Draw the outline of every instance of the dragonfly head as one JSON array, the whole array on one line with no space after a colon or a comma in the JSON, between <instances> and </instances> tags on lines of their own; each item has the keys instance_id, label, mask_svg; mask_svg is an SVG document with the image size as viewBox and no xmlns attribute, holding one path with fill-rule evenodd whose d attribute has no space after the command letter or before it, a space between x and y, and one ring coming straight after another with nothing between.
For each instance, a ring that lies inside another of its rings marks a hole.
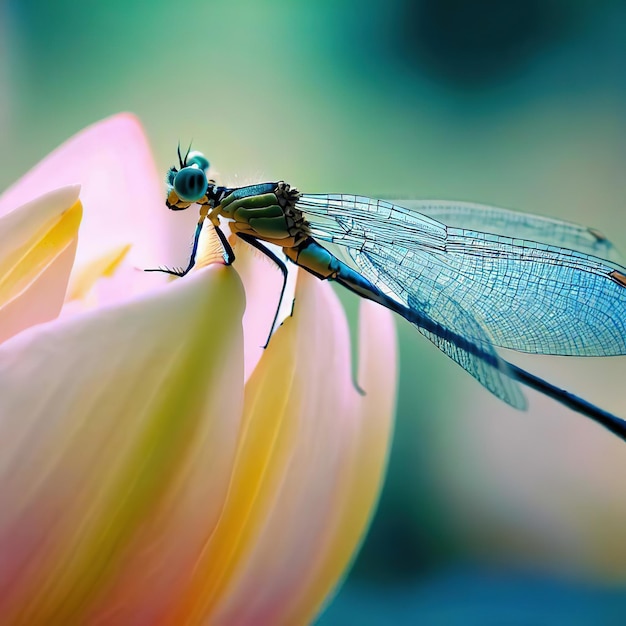
<instances>
[{"instance_id":1,"label":"dragonfly head","mask_svg":"<svg viewBox=\"0 0 626 626\"><path fill-rule=\"evenodd\" d=\"M194 203L199 201L206 193L208 185L206 173L210 166L209 162L202 153L188 150L184 158L182 158L179 145L178 150L179 168L173 166L167 171L166 182L168 189L166 204L172 210L184 210Z\"/></svg>"}]
</instances>

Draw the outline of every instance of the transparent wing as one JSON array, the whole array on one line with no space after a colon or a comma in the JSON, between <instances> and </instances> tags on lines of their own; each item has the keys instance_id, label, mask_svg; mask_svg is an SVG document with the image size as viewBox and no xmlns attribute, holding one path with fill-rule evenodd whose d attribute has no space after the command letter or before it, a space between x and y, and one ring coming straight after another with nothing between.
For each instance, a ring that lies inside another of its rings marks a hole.
<instances>
[{"instance_id":1,"label":"transparent wing","mask_svg":"<svg viewBox=\"0 0 626 626\"><path fill-rule=\"evenodd\" d=\"M445 324L450 302L471 314L495 345L526 352L557 355L602 356L626 354L626 269L612 262L566 248L476 231L448 227L426 215L379 200L347 195L304 196L298 204L306 214L315 237L345 246L359 268L365 271L364 257L379 271L378 282L367 276L382 290L409 306L412 294L419 294L418 301L429 304L429 315ZM465 331L470 340L483 344L486 339L468 325Z\"/></svg>"},{"instance_id":2,"label":"transparent wing","mask_svg":"<svg viewBox=\"0 0 626 626\"><path fill-rule=\"evenodd\" d=\"M549 245L566 248L619 263L623 263L622 257L612 243L598 230L573 223L535 215L474 203L432 200L403 200L398 203L404 207L424 214L449 226L539 242Z\"/></svg>"},{"instance_id":3,"label":"transparent wing","mask_svg":"<svg viewBox=\"0 0 626 626\"><path fill-rule=\"evenodd\" d=\"M522 410L526 408L526 402L519 385L510 374L508 365L498 356L485 330L469 311L463 309L455 302L441 293L433 292L432 285L427 281L419 281L407 291L407 303L411 310L418 313L417 317L427 318L449 332L436 333L425 330L418 321L413 321L420 332L494 394L512 406ZM374 284L387 286L391 291L401 292L403 288L398 280L401 276L392 271L394 264L379 255L373 255L357 250L351 250L351 255L363 275ZM475 337L473 351L462 338ZM475 348L479 349L483 355L476 354Z\"/></svg>"}]
</instances>

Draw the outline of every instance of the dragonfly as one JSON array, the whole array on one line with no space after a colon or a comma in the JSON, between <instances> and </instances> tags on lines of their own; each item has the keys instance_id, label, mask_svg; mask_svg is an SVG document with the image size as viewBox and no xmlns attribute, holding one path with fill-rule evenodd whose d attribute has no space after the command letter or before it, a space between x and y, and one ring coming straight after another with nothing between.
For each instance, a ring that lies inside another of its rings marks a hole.
<instances>
[{"instance_id":1,"label":"dragonfly","mask_svg":"<svg viewBox=\"0 0 626 626\"><path fill-rule=\"evenodd\" d=\"M388 201L348 194L303 194L283 181L261 183L240 187L225 187L208 178L209 162L202 153L188 150L184 157L178 147L178 165L168 169L166 207L183 211L195 203L200 209L189 262L186 268L149 270L184 276L194 267L201 233L206 220L212 224L222 246L224 262L231 265L236 257L222 229L222 220L228 222L231 232L270 258L283 273L282 302L287 278L286 259L323 280L330 280L401 315L494 395L519 410L527 407L521 383L589 417L626 441L626 421L504 359L497 351L497 347L528 353L568 356L614 356L626 354L626 271L613 244L600 231L564 221L478 204L459 202L415 201L403 206ZM279 257L267 244L281 247L285 259ZM330 251L331 245L343 251L345 260ZM279 303L270 334L277 321Z\"/></svg>"}]
</instances>

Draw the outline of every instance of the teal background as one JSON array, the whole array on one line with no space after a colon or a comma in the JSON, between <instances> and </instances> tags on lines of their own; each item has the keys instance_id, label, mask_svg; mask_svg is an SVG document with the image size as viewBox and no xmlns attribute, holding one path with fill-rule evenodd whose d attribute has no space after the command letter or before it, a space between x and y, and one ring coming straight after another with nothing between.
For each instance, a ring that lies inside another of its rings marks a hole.
<instances>
[{"instance_id":1,"label":"teal background","mask_svg":"<svg viewBox=\"0 0 626 626\"><path fill-rule=\"evenodd\" d=\"M603 231L626 251L625 170L626 7L622 1L528 0L521 2L442 0L321 0L317 2L178 1L170 2L5 0L0 6L0 188L5 187L83 126L122 110L134 111L143 121L162 171L172 163L176 144L192 140L230 180L284 179L309 192L352 192L378 197L442 198L476 201L587 223ZM529 413L514 412L487 393L404 322L398 322L401 370L396 432L385 489L371 531L345 585L322 618L320 624L617 624L626 622L626 489L626 447L591 423L528 392ZM515 361L625 417L624 387L625 358L580 360L514 356ZM356 310L354 298L341 294L352 320Z\"/></svg>"}]
</instances>

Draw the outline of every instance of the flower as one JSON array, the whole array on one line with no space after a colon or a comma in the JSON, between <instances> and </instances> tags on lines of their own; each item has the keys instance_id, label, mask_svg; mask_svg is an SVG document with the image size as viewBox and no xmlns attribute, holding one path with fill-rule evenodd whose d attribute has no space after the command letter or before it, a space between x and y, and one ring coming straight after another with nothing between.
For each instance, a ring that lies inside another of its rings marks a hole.
<instances>
[{"instance_id":1,"label":"flower","mask_svg":"<svg viewBox=\"0 0 626 626\"><path fill-rule=\"evenodd\" d=\"M239 244L235 269L214 263L176 281L136 270L166 260L179 235L171 236L157 175L141 127L131 115L119 115L88 128L61 147L0 198L0 476L0 623L5 624L305 624L312 620L343 575L365 531L380 488L391 432L395 385L395 340L389 312L366 302L360 310L359 381L367 395L359 395L352 384L348 332L344 314L329 286L302 272L297 277L295 311L274 334L267 350L260 350L275 307L278 284L266 263Z\"/></svg>"}]
</instances>

